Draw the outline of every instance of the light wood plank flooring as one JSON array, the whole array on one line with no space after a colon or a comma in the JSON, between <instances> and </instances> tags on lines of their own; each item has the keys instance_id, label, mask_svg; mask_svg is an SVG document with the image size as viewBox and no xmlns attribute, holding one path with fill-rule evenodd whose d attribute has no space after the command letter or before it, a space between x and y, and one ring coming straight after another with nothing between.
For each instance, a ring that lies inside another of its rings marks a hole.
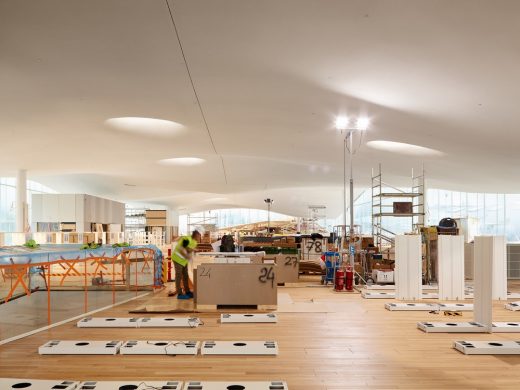
<instances>
[{"instance_id":1,"label":"light wood plank flooring","mask_svg":"<svg viewBox=\"0 0 520 390\"><path fill-rule=\"evenodd\" d=\"M296 287L292 288L279 288L280 292L289 294L295 303L308 302L335 304L336 312L322 313L279 313L279 324L219 324L217 313L199 313L206 324L196 329L78 329L73 322L0 347L0 376L86 380L92 379L103 380L131 379L136 380L166 379L189 380L286 380L291 390L352 389L520 389L520 356L464 356L451 348L452 341L468 339L477 340L520 340L520 334L471 335L441 334L426 334L416 329L416 322L423 320L444 320L449 317L421 312L391 312L384 309L385 300L365 300L358 295L333 293L329 288ZM127 340L132 339L260 340L269 339L278 341L281 353L276 357L251 357L79 356L38 356L37 347L51 339ZM127 311L140 306L167 302L164 291L151 297L119 306L97 316L130 316ZM520 312L505 311L503 303L497 302L494 308L494 320L499 321L520 321ZM453 319L462 321L472 319L472 312L465 312L463 316Z\"/></svg>"}]
</instances>

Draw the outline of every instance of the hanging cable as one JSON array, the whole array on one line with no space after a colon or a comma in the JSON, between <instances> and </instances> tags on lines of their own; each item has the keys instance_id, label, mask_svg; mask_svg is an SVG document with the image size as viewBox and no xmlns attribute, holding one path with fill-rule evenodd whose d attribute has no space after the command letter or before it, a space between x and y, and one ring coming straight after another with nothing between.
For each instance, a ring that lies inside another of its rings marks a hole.
<instances>
[{"instance_id":1,"label":"hanging cable","mask_svg":"<svg viewBox=\"0 0 520 390\"><path fill-rule=\"evenodd\" d=\"M196 100L203 122L211 143L214 153L220 157L222 167L225 181L226 185L228 183L227 179L227 175L225 167L223 158L217 151L210 129L203 109L195 86L184 50L177 27L175 21L171 6L170 8L169 0L165 0L169 13L172 24L185 66L188 77Z\"/></svg>"}]
</instances>

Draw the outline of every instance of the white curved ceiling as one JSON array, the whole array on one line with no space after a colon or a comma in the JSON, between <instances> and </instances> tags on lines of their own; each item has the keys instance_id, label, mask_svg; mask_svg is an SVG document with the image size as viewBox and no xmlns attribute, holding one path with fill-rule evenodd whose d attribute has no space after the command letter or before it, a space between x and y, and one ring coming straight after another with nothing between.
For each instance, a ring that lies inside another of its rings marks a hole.
<instances>
[{"instance_id":1,"label":"white curved ceiling","mask_svg":"<svg viewBox=\"0 0 520 390\"><path fill-rule=\"evenodd\" d=\"M265 196L275 198L274 211L295 215L306 215L308 204L326 205L331 218L341 211L342 180L342 138L332 129L336 114L368 114L373 124L362 141L383 140L413 144L441 151L443 155L423 156L385 152L362 146L355 156L356 185L360 189L370 185L370 170L381 161L387 181L405 186L412 169L424 163L430 187L487 192L520 192L517 170L520 135L516 104L519 100L520 63L520 2L513 0L482 1L466 0L330 0L326 2L315 0L170 0L185 57L209 128L209 135L200 113L165 1L127 0L1 0L0 5L0 176L12 175L20 168L28 169L29 177L64 192L85 192L125 201L146 201L189 210L234 206L263 208ZM124 134L105 125L107 119L116 117L149 117L173 121L183 126L183 133L169 137L132 133ZM161 165L156 161L178 157L200 157L207 162L190 167Z\"/></svg>"}]
</instances>

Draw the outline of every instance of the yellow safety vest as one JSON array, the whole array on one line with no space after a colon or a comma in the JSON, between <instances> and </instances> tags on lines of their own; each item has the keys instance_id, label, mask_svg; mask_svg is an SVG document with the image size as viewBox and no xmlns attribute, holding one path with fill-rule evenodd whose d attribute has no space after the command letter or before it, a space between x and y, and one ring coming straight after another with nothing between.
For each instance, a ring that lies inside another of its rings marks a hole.
<instances>
[{"instance_id":1,"label":"yellow safety vest","mask_svg":"<svg viewBox=\"0 0 520 390\"><path fill-rule=\"evenodd\" d=\"M173 261L185 267L188 263L188 258L187 258L181 253L180 249L183 248L190 249L194 250L197 247L197 243L198 244L196 240L188 236L184 236L184 237L179 238L171 257ZM188 239L188 245L186 246L183 245L186 239L187 241Z\"/></svg>"}]
</instances>

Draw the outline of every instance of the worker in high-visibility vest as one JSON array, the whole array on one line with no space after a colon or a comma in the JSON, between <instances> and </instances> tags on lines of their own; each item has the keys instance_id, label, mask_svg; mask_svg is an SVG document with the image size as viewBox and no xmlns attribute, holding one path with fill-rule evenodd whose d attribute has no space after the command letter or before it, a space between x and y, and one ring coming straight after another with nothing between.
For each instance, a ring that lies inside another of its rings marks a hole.
<instances>
[{"instance_id":1,"label":"worker in high-visibility vest","mask_svg":"<svg viewBox=\"0 0 520 390\"><path fill-rule=\"evenodd\" d=\"M171 259L174 265L175 273L175 281L178 299L189 299L193 298L193 294L190 290L189 285L188 264L192 257L193 253L201 239L201 235L196 229L191 236L180 237L171 256ZM181 285L181 279L184 289L184 294L182 294Z\"/></svg>"}]
</instances>

